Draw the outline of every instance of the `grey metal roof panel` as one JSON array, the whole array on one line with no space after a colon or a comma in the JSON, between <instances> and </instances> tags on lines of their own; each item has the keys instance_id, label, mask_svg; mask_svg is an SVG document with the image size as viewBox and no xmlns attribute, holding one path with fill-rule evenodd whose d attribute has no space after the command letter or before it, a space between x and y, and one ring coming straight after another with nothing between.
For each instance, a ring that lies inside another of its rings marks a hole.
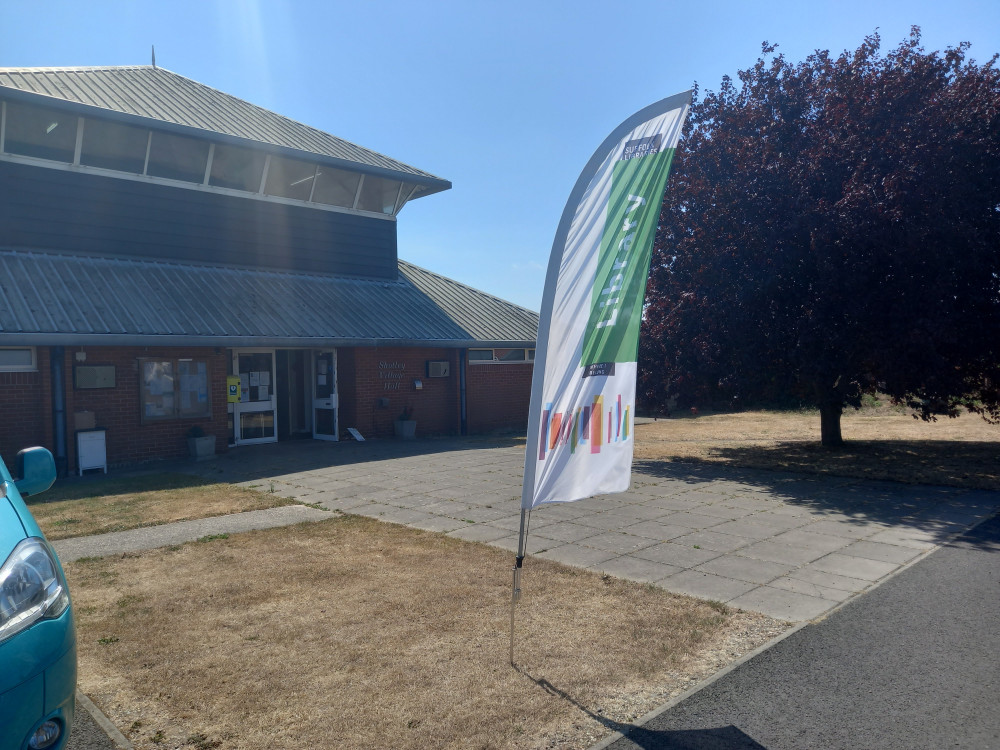
<instances>
[{"instance_id":1,"label":"grey metal roof panel","mask_svg":"<svg viewBox=\"0 0 1000 750\"><path fill-rule=\"evenodd\" d=\"M404 261L399 261L400 274L426 295L457 324L477 340L493 342L507 342L512 345L533 346L537 338L539 314Z\"/></svg>"},{"instance_id":2,"label":"grey metal roof panel","mask_svg":"<svg viewBox=\"0 0 1000 750\"><path fill-rule=\"evenodd\" d=\"M159 67L145 66L115 67L23 68L0 68L0 88L31 94L153 121L222 135L299 152L398 176L431 188L430 192L451 188L448 181L388 157Z\"/></svg>"},{"instance_id":3,"label":"grey metal roof panel","mask_svg":"<svg viewBox=\"0 0 1000 750\"><path fill-rule=\"evenodd\" d=\"M130 259L98 258L0 247L0 343L40 343L242 345L432 345L457 347L534 341L538 315L401 261L398 281L359 279Z\"/></svg>"}]
</instances>

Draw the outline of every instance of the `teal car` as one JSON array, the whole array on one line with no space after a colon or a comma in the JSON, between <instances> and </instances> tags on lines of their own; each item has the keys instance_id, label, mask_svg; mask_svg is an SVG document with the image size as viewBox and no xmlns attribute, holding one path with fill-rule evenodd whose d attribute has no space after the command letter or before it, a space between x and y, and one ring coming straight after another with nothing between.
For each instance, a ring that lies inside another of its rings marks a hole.
<instances>
[{"instance_id":1,"label":"teal car","mask_svg":"<svg viewBox=\"0 0 1000 750\"><path fill-rule=\"evenodd\" d=\"M0 750L60 750L66 746L74 716L77 670L76 635L69 593L64 574L54 551L44 537L22 498L49 489L57 474L52 454L44 448L29 448L20 452L17 459L19 478L15 481L0 458Z\"/></svg>"}]
</instances>

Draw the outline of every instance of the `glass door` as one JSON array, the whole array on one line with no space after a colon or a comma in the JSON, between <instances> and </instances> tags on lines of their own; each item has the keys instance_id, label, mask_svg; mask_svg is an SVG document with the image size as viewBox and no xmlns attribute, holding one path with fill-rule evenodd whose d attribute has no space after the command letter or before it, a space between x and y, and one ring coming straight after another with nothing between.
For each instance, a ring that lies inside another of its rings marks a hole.
<instances>
[{"instance_id":1,"label":"glass door","mask_svg":"<svg viewBox=\"0 0 1000 750\"><path fill-rule=\"evenodd\" d=\"M313 376L312 380L313 398L313 438L334 441L338 440L338 397L336 387L336 369L337 359L335 350L327 350L313 352Z\"/></svg>"},{"instance_id":2,"label":"glass door","mask_svg":"<svg viewBox=\"0 0 1000 750\"><path fill-rule=\"evenodd\" d=\"M272 442L277 441L276 422L277 400L275 394L275 373L274 350L234 350L233 371L240 376L240 401L234 404L235 436L237 445Z\"/></svg>"}]
</instances>

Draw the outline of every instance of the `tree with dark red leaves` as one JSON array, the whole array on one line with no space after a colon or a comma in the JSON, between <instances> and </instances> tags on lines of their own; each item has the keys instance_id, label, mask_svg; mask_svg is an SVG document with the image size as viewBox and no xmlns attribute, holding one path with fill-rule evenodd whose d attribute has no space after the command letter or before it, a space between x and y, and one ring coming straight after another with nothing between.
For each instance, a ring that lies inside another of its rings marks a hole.
<instances>
[{"instance_id":1,"label":"tree with dark red leaves","mask_svg":"<svg viewBox=\"0 0 1000 750\"><path fill-rule=\"evenodd\" d=\"M726 398L741 404L796 401L820 407L823 446L841 445L840 419L845 406L859 407L863 395L881 392L927 419L968 409L992 421L1000 421L1000 74L995 56L983 65L968 56L969 44L927 54L916 27L907 41L882 57L877 33L855 50L836 57L820 50L798 64L789 63L768 44L755 66L694 103L674 162L653 256L640 349L640 391L649 407L690 406Z\"/></svg>"}]
</instances>

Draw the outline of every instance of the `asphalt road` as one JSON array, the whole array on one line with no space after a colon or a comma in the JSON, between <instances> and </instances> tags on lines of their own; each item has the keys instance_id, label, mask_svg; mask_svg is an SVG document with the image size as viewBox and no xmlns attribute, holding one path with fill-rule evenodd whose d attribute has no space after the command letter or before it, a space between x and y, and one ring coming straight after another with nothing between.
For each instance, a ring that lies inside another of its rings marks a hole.
<instances>
[{"instance_id":1,"label":"asphalt road","mask_svg":"<svg viewBox=\"0 0 1000 750\"><path fill-rule=\"evenodd\" d=\"M614 750L805 749L1000 748L1000 515L990 520L817 623L801 629L783 641L609 746Z\"/></svg>"},{"instance_id":2,"label":"asphalt road","mask_svg":"<svg viewBox=\"0 0 1000 750\"><path fill-rule=\"evenodd\" d=\"M117 750L116 745L111 741L106 733L97 725L83 706L78 703L77 706L75 719L67 745L65 750Z\"/></svg>"}]
</instances>

